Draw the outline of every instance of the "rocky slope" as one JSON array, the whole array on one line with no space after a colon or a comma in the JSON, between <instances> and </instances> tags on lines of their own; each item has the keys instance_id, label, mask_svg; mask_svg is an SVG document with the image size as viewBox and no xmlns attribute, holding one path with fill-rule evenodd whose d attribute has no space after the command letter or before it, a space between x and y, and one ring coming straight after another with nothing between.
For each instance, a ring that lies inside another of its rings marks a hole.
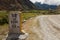
<instances>
[{"instance_id":1,"label":"rocky slope","mask_svg":"<svg viewBox=\"0 0 60 40\"><path fill-rule=\"evenodd\" d=\"M24 10L31 9L35 9L36 8L34 4L29 0L0 0L0 10Z\"/></svg>"}]
</instances>

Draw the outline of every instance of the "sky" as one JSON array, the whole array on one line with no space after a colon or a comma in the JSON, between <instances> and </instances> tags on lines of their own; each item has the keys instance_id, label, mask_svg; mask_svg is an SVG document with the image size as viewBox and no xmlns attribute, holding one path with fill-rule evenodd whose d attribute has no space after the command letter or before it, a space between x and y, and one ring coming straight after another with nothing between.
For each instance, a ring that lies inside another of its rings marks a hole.
<instances>
[{"instance_id":1,"label":"sky","mask_svg":"<svg viewBox=\"0 0 60 40\"><path fill-rule=\"evenodd\" d=\"M60 0L30 0L31 1L34 3L37 1L37 2L41 2L43 5L43 3L51 5L60 5Z\"/></svg>"}]
</instances>

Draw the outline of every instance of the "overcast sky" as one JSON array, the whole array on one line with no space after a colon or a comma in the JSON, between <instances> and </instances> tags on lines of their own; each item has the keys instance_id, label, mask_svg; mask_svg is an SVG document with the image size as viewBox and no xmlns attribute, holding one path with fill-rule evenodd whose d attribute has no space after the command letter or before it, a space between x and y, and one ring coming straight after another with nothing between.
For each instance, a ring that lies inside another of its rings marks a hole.
<instances>
[{"instance_id":1,"label":"overcast sky","mask_svg":"<svg viewBox=\"0 0 60 40\"><path fill-rule=\"evenodd\" d=\"M33 2L33 3L37 1L37 2L41 2L42 4L45 3L51 5L60 5L60 0L29 0Z\"/></svg>"}]
</instances>

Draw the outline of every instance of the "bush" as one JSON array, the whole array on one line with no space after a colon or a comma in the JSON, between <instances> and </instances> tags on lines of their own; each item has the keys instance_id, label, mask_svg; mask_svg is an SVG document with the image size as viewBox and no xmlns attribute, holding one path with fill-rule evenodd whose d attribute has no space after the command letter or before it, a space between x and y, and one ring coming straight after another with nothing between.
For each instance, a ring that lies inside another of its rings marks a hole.
<instances>
[{"instance_id":1,"label":"bush","mask_svg":"<svg viewBox=\"0 0 60 40\"><path fill-rule=\"evenodd\" d=\"M1 20L0 18L0 25L8 24L8 22L6 18L2 18Z\"/></svg>"},{"instance_id":2,"label":"bush","mask_svg":"<svg viewBox=\"0 0 60 40\"><path fill-rule=\"evenodd\" d=\"M8 17L7 13L0 13L0 25L8 24Z\"/></svg>"}]
</instances>

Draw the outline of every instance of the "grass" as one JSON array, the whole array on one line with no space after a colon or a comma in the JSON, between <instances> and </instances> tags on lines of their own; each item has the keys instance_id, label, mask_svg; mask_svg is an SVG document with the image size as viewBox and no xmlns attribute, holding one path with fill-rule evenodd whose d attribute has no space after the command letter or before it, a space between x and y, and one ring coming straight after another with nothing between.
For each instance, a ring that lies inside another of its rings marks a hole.
<instances>
[{"instance_id":1,"label":"grass","mask_svg":"<svg viewBox=\"0 0 60 40\"><path fill-rule=\"evenodd\" d=\"M22 12L22 16L21 14L22 18L22 20L26 20L30 18L35 17L39 15L47 15L54 14L58 14L54 11L51 11L51 12L48 10L29 10L31 11L26 11ZM3 19L7 20L6 22L9 23L7 22L8 20L8 17L9 12L5 11L0 11L0 20L4 20ZM60 13L59 12L59 14L60 14Z\"/></svg>"},{"instance_id":2,"label":"grass","mask_svg":"<svg viewBox=\"0 0 60 40\"><path fill-rule=\"evenodd\" d=\"M0 18L6 16L8 13L5 11L0 11Z\"/></svg>"},{"instance_id":3,"label":"grass","mask_svg":"<svg viewBox=\"0 0 60 40\"><path fill-rule=\"evenodd\" d=\"M38 15L42 15L51 14L58 14L54 11L51 11L51 12L48 10L29 10L31 11L26 11L22 12L22 19L25 20L30 19L28 18L34 17ZM5 11L0 11L0 19L4 17L5 18L6 17L7 19L6 15L10 14L9 13ZM59 12L59 14L60 14L60 13Z\"/></svg>"},{"instance_id":4,"label":"grass","mask_svg":"<svg viewBox=\"0 0 60 40\"><path fill-rule=\"evenodd\" d=\"M31 11L30 12L24 12L22 13L22 18L23 20L26 20L32 17L38 16L37 15L40 15L40 13L36 13L37 11L36 10L33 10L33 12ZM8 20L8 15L9 13L5 11L0 11L0 19L5 18ZM43 12L42 10L41 12ZM36 11L36 12L35 11ZM31 13L32 12L32 13ZM35 13L34 12L35 12Z\"/></svg>"},{"instance_id":5,"label":"grass","mask_svg":"<svg viewBox=\"0 0 60 40\"><path fill-rule=\"evenodd\" d=\"M5 34L3 35L7 34L4 32L8 31L8 24L3 24L5 25L0 25L0 35L1 35Z\"/></svg>"},{"instance_id":6,"label":"grass","mask_svg":"<svg viewBox=\"0 0 60 40\"><path fill-rule=\"evenodd\" d=\"M40 14L36 13L22 13L22 17L24 21L24 18L26 20L32 17L34 17Z\"/></svg>"}]
</instances>

